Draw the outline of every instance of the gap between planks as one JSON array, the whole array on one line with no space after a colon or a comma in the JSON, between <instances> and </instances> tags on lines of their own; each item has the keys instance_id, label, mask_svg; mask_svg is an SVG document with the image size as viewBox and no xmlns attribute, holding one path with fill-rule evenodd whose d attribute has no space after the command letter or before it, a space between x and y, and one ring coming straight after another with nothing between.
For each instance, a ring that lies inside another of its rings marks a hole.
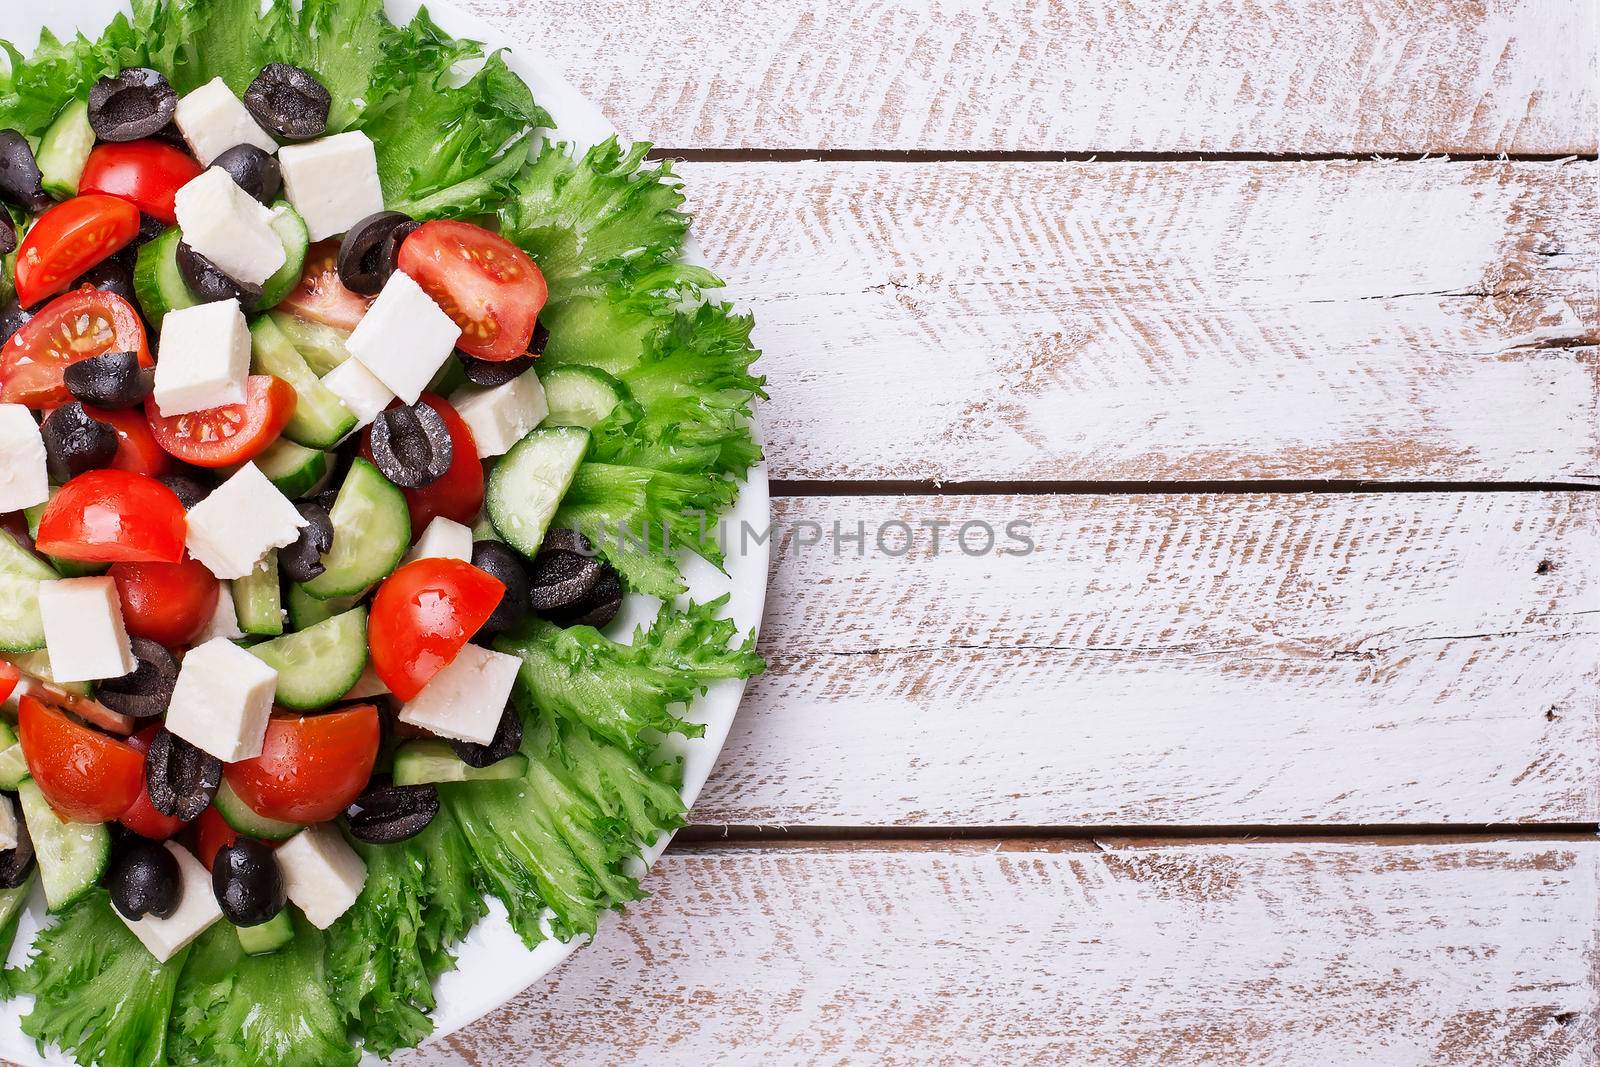
<instances>
[{"instance_id":1,"label":"gap between planks","mask_svg":"<svg viewBox=\"0 0 1600 1067\"><path fill-rule=\"evenodd\" d=\"M1192 162L1201 163L1414 162L1470 163L1497 162L1560 162L1595 159L1592 155L1569 153L1455 153L1433 152L1385 153L1147 152L1085 151L1002 151L833 149L679 148L653 146L648 154L649 159L701 163L768 163L855 162L878 163L1144 163L1163 164Z\"/></svg>"},{"instance_id":2,"label":"gap between planks","mask_svg":"<svg viewBox=\"0 0 1600 1067\"><path fill-rule=\"evenodd\" d=\"M1600 489L1600 484L1575 481L1524 482L1458 482L1436 481L1382 482L1359 480L1292 480L1286 479L1175 481L1106 480L1042 481L970 481L777 479L768 483L772 497L1021 496L1102 495L1345 494L1491 493L1579 492Z\"/></svg>"},{"instance_id":3,"label":"gap between planks","mask_svg":"<svg viewBox=\"0 0 1600 1067\"><path fill-rule=\"evenodd\" d=\"M1333 842L1374 845L1447 844L1507 841L1587 841L1600 832L1600 825L1591 821L1532 825L1427 823L1423 824L1287 824L1244 826L1218 825L1164 826L1160 824L1072 826L953 826L949 827L717 825L693 824L676 833L671 848L676 851L707 851L727 847L766 847L787 849L853 847L940 851L972 849L1058 851L1101 849L1109 844L1152 847L1263 842L1304 844Z\"/></svg>"}]
</instances>

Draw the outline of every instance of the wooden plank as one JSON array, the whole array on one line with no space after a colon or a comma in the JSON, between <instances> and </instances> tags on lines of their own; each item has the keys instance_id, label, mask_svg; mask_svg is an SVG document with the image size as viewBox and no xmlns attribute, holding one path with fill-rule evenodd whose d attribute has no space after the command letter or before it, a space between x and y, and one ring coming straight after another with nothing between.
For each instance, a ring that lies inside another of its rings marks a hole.
<instances>
[{"instance_id":1,"label":"wooden plank","mask_svg":"<svg viewBox=\"0 0 1600 1067\"><path fill-rule=\"evenodd\" d=\"M775 560L762 639L770 673L752 684L719 765L694 811L697 823L856 826L1399 824L1596 821L1600 808L1600 494L1573 493L797 498L775 500ZM964 523L972 551L1013 520L1030 522L1033 554L967 556L955 542ZM910 554L891 557L876 545L880 527L890 552L904 548L899 521L919 531ZM941 551L934 553L929 522L945 522ZM866 531L865 552L833 534Z\"/></svg>"},{"instance_id":2,"label":"wooden plank","mask_svg":"<svg viewBox=\"0 0 1600 1067\"><path fill-rule=\"evenodd\" d=\"M708 260L727 276L732 296L756 310L772 399L764 418L774 477L782 479L1206 480L1211 479L1539 480L1600 477L1596 342L1600 339L1600 203L1594 196L1600 165L1428 163L1009 164L695 164L683 168Z\"/></svg>"},{"instance_id":3,"label":"wooden plank","mask_svg":"<svg viewBox=\"0 0 1600 1067\"><path fill-rule=\"evenodd\" d=\"M561 970L482 1023L397 1062L412 1065L707 1063L1489 1064L1593 1066L1598 1060L1600 845L1587 841L1393 844L1296 843L1144 846L1113 842L1083 851L1025 843L928 851L875 846L670 852L648 884L656 895L613 922Z\"/></svg>"},{"instance_id":4,"label":"wooden plank","mask_svg":"<svg viewBox=\"0 0 1600 1067\"><path fill-rule=\"evenodd\" d=\"M1350 4L1334 0L1163 0L1104 4L1086 0L821 0L781 3L766 0L585 0L561 5L508 0L468 0L468 6L516 39L545 50L624 130L675 148L996 151L1356 152L1593 153L1595 145L1597 23L1594 6L1584 0L1500 0L1482 5L1439 0Z\"/></svg>"}]
</instances>

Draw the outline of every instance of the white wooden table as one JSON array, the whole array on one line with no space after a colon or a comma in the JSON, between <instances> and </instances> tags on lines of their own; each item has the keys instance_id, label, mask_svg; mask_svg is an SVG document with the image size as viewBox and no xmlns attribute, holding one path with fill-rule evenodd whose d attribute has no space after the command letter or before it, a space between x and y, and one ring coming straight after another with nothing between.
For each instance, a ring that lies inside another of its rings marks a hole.
<instances>
[{"instance_id":1,"label":"white wooden table","mask_svg":"<svg viewBox=\"0 0 1600 1067\"><path fill-rule=\"evenodd\" d=\"M403 1059L412 1064L796 1062L1600 1064L1600 372L1600 169L1595 165L1600 8L1591 0L570 0L476 0L472 7L512 38L539 41L622 128L681 159L702 246L758 320L772 400L764 412L779 534L763 643L768 658L695 819L648 883L654 898L616 919L564 969L474 1028ZM798 546L812 526L1031 520L1035 554L973 557L919 543L906 557Z\"/></svg>"}]
</instances>

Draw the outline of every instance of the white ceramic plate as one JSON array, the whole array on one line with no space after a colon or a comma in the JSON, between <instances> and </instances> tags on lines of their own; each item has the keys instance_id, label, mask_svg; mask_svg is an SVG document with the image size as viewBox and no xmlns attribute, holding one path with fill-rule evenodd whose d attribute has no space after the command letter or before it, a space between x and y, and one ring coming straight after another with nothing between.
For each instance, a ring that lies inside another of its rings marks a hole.
<instances>
[{"instance_id":1,"label":"white ceramic plate","mask_svg":"<svg viewBox=\"0 0 1600 1067\"><path fill-rule=\"evenodd\" d=\"M503 1004L560 964L580 943L545 942L530 952L512 931L498 902L492 902L490 915L475 928L459 949L457 969L439 980L435 1039L457 1030ZM723 525L722 543L727 554L727 575L692 556L682 561L692 600L703 602L726 593L732 596L727 611L745 633L759 626L765 599L768 562L767 542L741 534L745 530L766 532L770 517L766 469L756 467ZM428 0L428 12L448 33L484 42L490 49L509 46L508 63L531 87L537 100L557 121L555 138L585 149L616 132L604 116L559 74L556 63L526 47L506 45L480 20L446 0ZM94 36L126 4L125 0L32 0L0 4L0 37L29 52L44 24L63 37L78 30ZM731 726L744 690L744 682L721 682L693 704L687 717L706 726L704 737L689 742L675 737L685 757L684 799L691 805L710 773ZM28 1065L71 1065L73 1060L57 1052L41 1057L17 1024L31 1005L31 998L21 997L0 1006L0 1058ZM652 619L658 602L634 595L608 633L624 641L635 625ZM10 961L23 960L43 913L43 899L37 889L20 926ZM411 18L420 5L416 0L387 0L388 13L397 23ZM665 839L644 856L652 864L666 845ZM691 242L688 258L699 261L698 251Z\"/></svg>"}]
</instances>

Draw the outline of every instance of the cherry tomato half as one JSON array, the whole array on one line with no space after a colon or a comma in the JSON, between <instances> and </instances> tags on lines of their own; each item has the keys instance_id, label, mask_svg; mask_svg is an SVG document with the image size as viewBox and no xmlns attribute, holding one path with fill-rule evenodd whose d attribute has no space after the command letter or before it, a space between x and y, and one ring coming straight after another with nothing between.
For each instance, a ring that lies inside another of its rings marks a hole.
<instances>
[{"instance_id":1,"label":"cherry tomato half","mask_svg":"<svg viewBox=\"0 0 1600 1067\"><path fill-rule=\"evenodd\" d=\"M19 668L5 660L0 660L0 704L8 699L21 680L22 674Z\"/></svg>"},{"instance_id":2,"label":"cherry tomato half","mask_svg":"<svg viewBox=\"0 0 1600 1067\"><path fill-rule=\"evenodd\" d=\"M47 505L40 519L36 547L46 554L85 562L177 562L183 558L187 525L184 507L173 491L151 477L110 469L89 471L69 481Z\"/></svg>"},{"instance_id":3,"label":"cherry tomato half","mask_svg":"<svg viewBox=\"0 0 1600 1067\"><path fill-rule=\"evenodd\" d=\"M348 331L355 329L374 300L355 293L344 286L337 271L336 262L340 244L338 238L314 244L308 249L305 266L300 283L276 308L306 320Z\"/></svg>"},{"instance_id":4,"label":"cherry tomato half","mask_svg":"<svg viewBox=\"0 0 1600 1067\"><path fill-rule=\"evenodd\" d=\"M141 771L140 793L134 802L117 820L126 828L144 837L155 840L165 840L176 834L185 824L182 820L162 813L154 807ZM141 754L141 761L162 728L158 723L147 727L127 739L126 744Z\"/></svg>"},{"instance_id":5,"label":"cherry tomato half","mask_svg":"<svg viewBox=\"0 0 1600 1067\"><path fill-rule=\"evenodd\" d=\"M470 428L449 403L439 396L424 393L419 400L439 413L452 439L452 464L442 477L422 488L402 490L406 498L414 530L422 530L438 515L468 525L474 522L483 504L485 492L485 482L482 463L477 456L477 447ZM372 460L369 430L364 433L361 452L364 458Z\"/></svg>"},{"instance_id":6,"label":"cherry tomato half","mask_svg":"<svg viewBox=\"0 0 1600 1067\"><path fill-rule=\"evenodd\" d=\"M79 182L79 194L105 194L129 201L145 213L168 225L176 224L174 201L178 190L202 173L202 168L191 156L170 144L151 139L124 143L102 143L90 153Z\"/></svg>"},{"instance_id":7,"label":"cherry tomato half","mask_svg":"<svg viewBox=\"0 0 1600 1067\"><path fill-rule=\"evenodd\" d=\"M78 196L48 209L26 234L17 253L16 286L18 301L27 308L66 290L73 280L131 243L140 231L139 207L119 197L100 195Z\"/></svg>"},{"instance_id":8,"label":"cherry tomato half","mask_svg":"<svg viewBox=\"0 0 1600 1067\"><path fill-rule=\"evenodd\" d=\"M18 732L30 773L55 812L64 820L87 823L101 823L117 819L135 803L144 784L144 756L130 745L82 725L27 694L19 700Z\"/></svg>"},{"instance_id":9,"label":"cherry tomato half","mask_svg":"<svg viewBox=\"0 0 1600 1067\"><path fill-rule=\"evenodd\" d=\"M469 223L450 221L426 222L403 243L399 258L399 269L414 279L463 331L458 347L471 356L492 361L508 360L527 353L537 318L549 295L543 274L528 255L501 236Z\"/></svg>"},{"instance_id":10,"label":"cherry tomato half","mask_svg":"<svg viewBox=\"0 0 1600 1067\"><path fill-rule=\"evenodd\" d=\"M224 773L230 786L252 810L269 818L305 824L327 821L341 814L367 786L378 752L380 737L379 715L374 705L364 705L315 716L276 715L269 721L260 756L225 766Z\"/></svg>"},{"instance_id":11,"label":"cherry tomato half","mask_svg":"<svg viewBox=\"0 0 1600 1067\"><path fill-rule=\"evenodd\" d=\"M161 449L154 436L149 422L143 412L137 409L127 410L108 410L85 405L85 411L93 418L111 425L118 436L117 450L110 464L111 468L154 477L159 477L169 472L173 464L171 457Z\"/></svg>"},{"instance_id":12,"label":"cherry tomato half","mask_svg":"<svg viewBox=\"0 0 1600 1067\"><path fill-rule=\"evenodd\" d=\"M253 375L247 379L245 402L197 411L171 417L161 416L153 395L146 399L145 412L157 442L163 450L180 460L198 466L211 468L242 464L257 456L276 440L294 413L298 395L289 384L273 376Z\"/></svg>"},{"instance_id":13,"label":"cherry tomato half","mask_svg":"<svg viewBox=\"0 0 1600 1067\"><path fill-rule=\"evenodd\" d=\"M0 349L0 402L23 404L36 409L56 407L72 400L63 378L67 365L108 352L136 351L140 366L153 367L141 315L125 300L115 294L86 287L56 299L41 310Z\"/></svg>"},{"instance_id":14,"label":"cherry tomato half","mask_svg":"<svg viewBox=\"0 0 1600 1067\"><path fill-rule=\"evenodd\" d=\"M380 585L371 608L368 634L373 668L398 700L412 700L439 671L449 664L495 610L504 595L504 584L484 571L458 559L426 558L402 566Z\"/></svg>"},{"instance_id":15,"label":"cherry tomato half","mask_svg":"<svg viewBox=\"0 0 1600 1067\"><path fill-rule=\"evenodd\" d=\"M212 617L221 591L217 579L203 564L187 558L177 563L116 563L109 572L116 582L125 628L129 634L145 637L170 647L182 647L191 643Z\"/></svg>"}]
</instances>

